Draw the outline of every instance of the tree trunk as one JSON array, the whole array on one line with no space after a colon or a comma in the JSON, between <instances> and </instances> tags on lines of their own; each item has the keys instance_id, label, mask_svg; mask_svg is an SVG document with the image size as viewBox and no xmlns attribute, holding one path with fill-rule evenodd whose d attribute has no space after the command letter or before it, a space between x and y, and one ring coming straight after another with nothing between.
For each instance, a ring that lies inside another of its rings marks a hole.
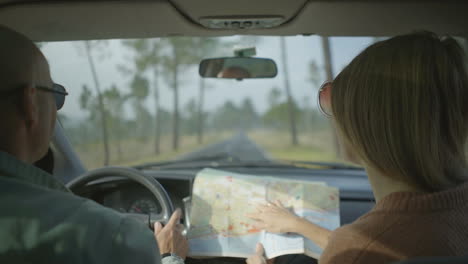
<instances>
[{"instance_id":1,"label":"tree trunk","mask_svg":"<svg viewBox=\"0 0 468 264\"><path fill-rule=\"evenodd\" d=\"M160 154L160 145L161 129L160 110L159 99L159 95L158 78L159 74L157 66L155 66L154 75L154 89L155 109L155 154L158 155Z\"/></svg>"},{"instance_id":2,"label":"tree trunk","mask_svg":"<svg viewBox=\"0 0 468 264\"><path fill-rule=\"evenodd\" d=\"M324 58L324 64L326 75L327 80L333 80L334 74L333 74L331 53L330 45L328 37L322 37L322 43Z\"/></svg>"},{"instance_id":3,"label":"tree trunk","mask_svg":"<svg viewBox=\"0 0 468 264\"><path fill-rule=\"evenodd\" d=\"M173 67L173 80L174 102L173 124L173 150L177 150L179 146L179 106L178 108L179 101L178 80L178 56L175 47L173 47L174 64Z\"/></svg>"},{"instance_id":4,"label":"tree trunk","mask_svg":"<svg viewBox=\"0 0 468 264\"><path fill-rule=\"evenodd\" d=\"M121 161L122 159L122 155L121 140L122 136L121 135L121 124L118 124L118 126L116 130L115 131L117 139L117 143L116 141L117 146L118 160Z\"/></svg>"},{"instance_id":5,"label":"tree trunk","mask_svg":"<svg viewBox=\"0 0 468 264\"><path fill-rule=\"evenodd\" d=\"M199 144L203 143L203 134L204 122L203 109L204 99L205 87L205 83L204 79L200 77L199 86L199 91L198 110L198 121L197 134L198 142Z\"/></svg>"},{"instance_id":6,"label":"tree trunk","mask_svg":"<svg viewBox=\"0 0 468 264\"><path fill-rule=\"evenodd\" d=\"M466 36L458 39L460 44L461 45L463 50L464 50L465 54L468 54L468 36ZM465 152L467 156L468 154L468 144L465 144ZM468 69L468 57L465 56L465 64Z\"/></svg>"},{"instance_id":7,"label":"tree trunk","mask_svg":"<svg viewBox=\"0 0 468 264\"><path fill-rule=\"evenodd\" d=\"M332 58L329 40L328 37L321 37L324 57L324 63L326 75L326 79L330 81L331 81L335 78L334 77L332 62ZM335 151L336 156L337 158L341 158L341 154L340 147L336 132L336 127L330 122L331 128L332 126L333 143Z\"/></svg>"},{"instance_id":8,"label":"tree trunk","mask_svg":"<svg viewBox=\"0 0 468 264\"><path fill-rule=\"evenodd\" d=\"M116 138L117 156L118 161L121 161L123 157L122 156L122 136L123 138L122 128L123 126L119 118L122 116L120 113L119 117L114 120L115 124L112 126L111 124L111 127L114 127L114 133ZM117 108L120 109L122 108L122 102L120 102Z\"/></svg>"},{"instance_id":9,"label":"tree trunk","mask_svg":"<svg viewBox=\"0 0 468 264\"><path fill-rule=\"evenodd\" d=\"M96 89L97 92L99 108L101 116L102 130L102 134L104 146L104 166L108 166L110 157L108 138L107 124L107 120L104 105L102 96L98 79L95 67L94 62L91 55L91 49L90 45L88 41L85 41L85 45L87 57L89 62Z\"/></svg>"},{"instance_id":10,"label":"tree trunk","mask_svg":"<svg viewBox=\"0 0 468 264\"><path fill-rule=\"evenodd\" d=\"M297 135L296 114L295 116L294 101L291 92L290 88L289 75L287 64L287 54L285 38L284 37L280 37L281 54L283 67L284 79L284 84L286 92L288 105L288 108L290 124L291 142L293 146L297 146L299 144Z\"/></svg>"}]
</instances>

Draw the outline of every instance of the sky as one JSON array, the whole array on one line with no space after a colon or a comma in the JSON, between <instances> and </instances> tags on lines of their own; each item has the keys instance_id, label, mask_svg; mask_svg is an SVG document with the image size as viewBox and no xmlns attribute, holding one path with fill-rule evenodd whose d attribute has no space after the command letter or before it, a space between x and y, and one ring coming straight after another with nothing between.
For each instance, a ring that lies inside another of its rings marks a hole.
<instances>
[{"instance_id":1,"label":"sky","mask_svg":"<svg viewBox=\"0 0 468 264\"><path fill-rule=\"evenodd\" d=\"M268 107L267 96L272 87L277 87L283 90L283 66L280 55L280 37L262 37L256 46L256 57L272 58L278 65L278 75L272 79L250 79L241 81L222 79L207 79L206 83L210 88L206 91L205 110L212 111L229 100L239 103L247 97L251 98L257 111L262 112L266 111ZM93 88L94 84L88 62L85 56L83 42L76 41L74 42L53 42L45 43L41 49L49 62L53 80L65 86L69 93L65 105L61 112L73 120L85 118L88 114L80 108L78 99L83 85ZM308 104L308 107L314 107L316 103L316 88L308 81L309 75L309 63L314 59L322 70L323 68L323 56L320 38L316 36L292 36L286 38L286 43L288 56L287 65L290 76L291 89L294 99L302 105ZM129 92L130 76L126 76L117 70L117 65L132 65L131 54L128 49L121 44L122 40L109 40L105 50L106 56L95 56L96 69L102 89L107 88L114 84L123 92ZM330 39L333 65L335 75L361 51L373 42L373 38L363 37L335 37ZM195 65L181 75L180 98L183 112L183 105L192 98L198 98L198 67ZM173 96L172 92L163 80L159 80L162 107L168 110L172 109ZM150 94L145 103L150 112L154 112L154 102ZM236 41L239 37L222 37L227 40ZM240 46L249 46L249 43L239 43ZM231 57L234 53L224 55ZM326 74L322 73L323 79Z\"/></svg>"}]
</instances>

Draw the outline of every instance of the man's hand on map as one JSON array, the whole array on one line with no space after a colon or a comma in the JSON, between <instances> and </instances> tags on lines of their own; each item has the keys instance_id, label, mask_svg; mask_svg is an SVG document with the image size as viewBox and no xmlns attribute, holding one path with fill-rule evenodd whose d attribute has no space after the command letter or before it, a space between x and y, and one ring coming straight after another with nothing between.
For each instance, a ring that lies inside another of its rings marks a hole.
<instances>
[{"instance_id":1,"label":"man's hand on map","mask_svg":"<svg viewBox=\"0 0 468 264\"><path fill-rule=\"evenodd\" d=\"M288 209L284 207L280 201L277 201L273 203L269 202L265 205L261 205L257 206L257 212L255 213L246 214L246 216L256 221L256 228L265 230L272 233L282 233L293 232L292 228L293 228L295 224L300 218Z\"/></svg>"},{"instance_id":2,"label":"man's hand on map","mask_svg":"<svg viewBox=\"0 0 468 264\"><path fill-rule=\"evenodd\" d=\"M156 240L157 240L161 255L167 253L172 253L184 259L185 259L188 252L188 243L186 239L182 234L184 227L180 224L180 219L182 215L182 211L178 208L172 215L170 219L167 224L163 227L161 223L157 222L154 225L154 232Z\"/></svg>"},{"instance_id":3,"label":"man's hand on map","mask_svg":"<svg viewBox=\"0 0 468 264\"><path fill-rule=\"evenodd\" d=\"M257 242L255 255L252 256L246 259L246 263L249 264L268 264L265 256L265 252L262 244Z\"/></svg>"}]
</instances>

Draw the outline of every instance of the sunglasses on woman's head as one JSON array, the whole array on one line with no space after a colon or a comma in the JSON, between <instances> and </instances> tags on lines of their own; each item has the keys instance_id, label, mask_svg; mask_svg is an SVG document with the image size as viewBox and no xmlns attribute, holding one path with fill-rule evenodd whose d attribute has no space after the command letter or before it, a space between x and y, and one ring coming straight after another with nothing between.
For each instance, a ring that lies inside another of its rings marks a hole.
<instances>
[{"instance_id":1,"label":"sunglasses on woman's head","mask_svg":"<svg viewBox=\"0 0 468 264\"><path fill-rule=\"evenodd\" d=\"M332 117L331 98L332 83L331 81L327 81L319 88L317 99L318 97L318 105L321 112L327 117Z\"/></svg>"}]
</instances>

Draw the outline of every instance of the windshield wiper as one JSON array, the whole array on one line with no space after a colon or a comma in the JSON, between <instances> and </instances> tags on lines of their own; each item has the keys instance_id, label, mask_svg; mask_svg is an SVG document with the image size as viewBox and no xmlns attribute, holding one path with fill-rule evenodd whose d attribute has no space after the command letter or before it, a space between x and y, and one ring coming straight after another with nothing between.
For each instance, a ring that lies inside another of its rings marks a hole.
<instances>
[{"instance_id":1,"label":"windshield wiper","mask_svg":"<svg viewBox=\"0 0 468 264\"><path fill-rule=\"evenodd\" d=\"M230 168L290 168L288 169L294 168L296 169L301 167L293 165L287 164L276 163L271 161L242 161L234 162L219 160L221 161L209 160L196 160L198 161L184 162L180 162L163 165L153 166L147 166L143 167L139 166L134 168L141 169L148 169L148 168L161 170L182 169L188 169L211 168L215 169Z\"/></svg>"},{"instance_id":2,"label":"windshield wiper","mask_svg":"<svg viewBox=\"0 0 468 264\"><path fill-rule=\"evenodd\" d=\"M255 168L272 168L295 169L357 169L361 170L362 168L345 164L336 163L320 162L299 161L279 160L268 160L246 161L242 161L238 158L232 156L227 153L208 156L201 156L193 159L177 160L165 162L143 164L134 168L141 169L149 168L156 169L162 169L166 170L173 169L186 169L209 168Z\"/></svg>"},{"instance_id":3,"label":"windshield wiper","mask_svg":"<svg viewBox=\"0 0 468 264\"><path fill-rule=\"evenodd\" d=\"M225 152L222 153L218 153L213 155L202 155L194 158L180 159L158 162L145 163L140 165L134 166L135 170L136 169L155 168L173 166L175 167L180 165L187 164L197 163L216 162L221 161L236 162L241 160L237 157Z\"/></svg>"},{"instance_id":4,"label":"windshield wiper","mask_svg":"<svg viewBox=\"0 0 468 264\"><path fill-rule=\"evenodd\" d=\"M340 170L338 169L347 170L361 170L364 168L346 164L327 162L300 161L281 160L267 160L263 161L252 161L232 163L222 163L216 164L215 168L243 167L248 168L284 168L307 169L321 169L326 170L333 169Z\"/></svg>"},{"instance_id":5,"label":"windshield wiper","mask_svg":"<svg viewBox=\"0 0 468 264\"><path fill-rule=\"evenodd\" d=\"M324 162L306 161L286 160L280 160L281 162L285 162L291 164L291 165L302 166L315 166L324 167L328 169L337 169L356 170L363 170L363 167L355 166L350 164L334 162Z\"/></svg>"}]
</instances>

